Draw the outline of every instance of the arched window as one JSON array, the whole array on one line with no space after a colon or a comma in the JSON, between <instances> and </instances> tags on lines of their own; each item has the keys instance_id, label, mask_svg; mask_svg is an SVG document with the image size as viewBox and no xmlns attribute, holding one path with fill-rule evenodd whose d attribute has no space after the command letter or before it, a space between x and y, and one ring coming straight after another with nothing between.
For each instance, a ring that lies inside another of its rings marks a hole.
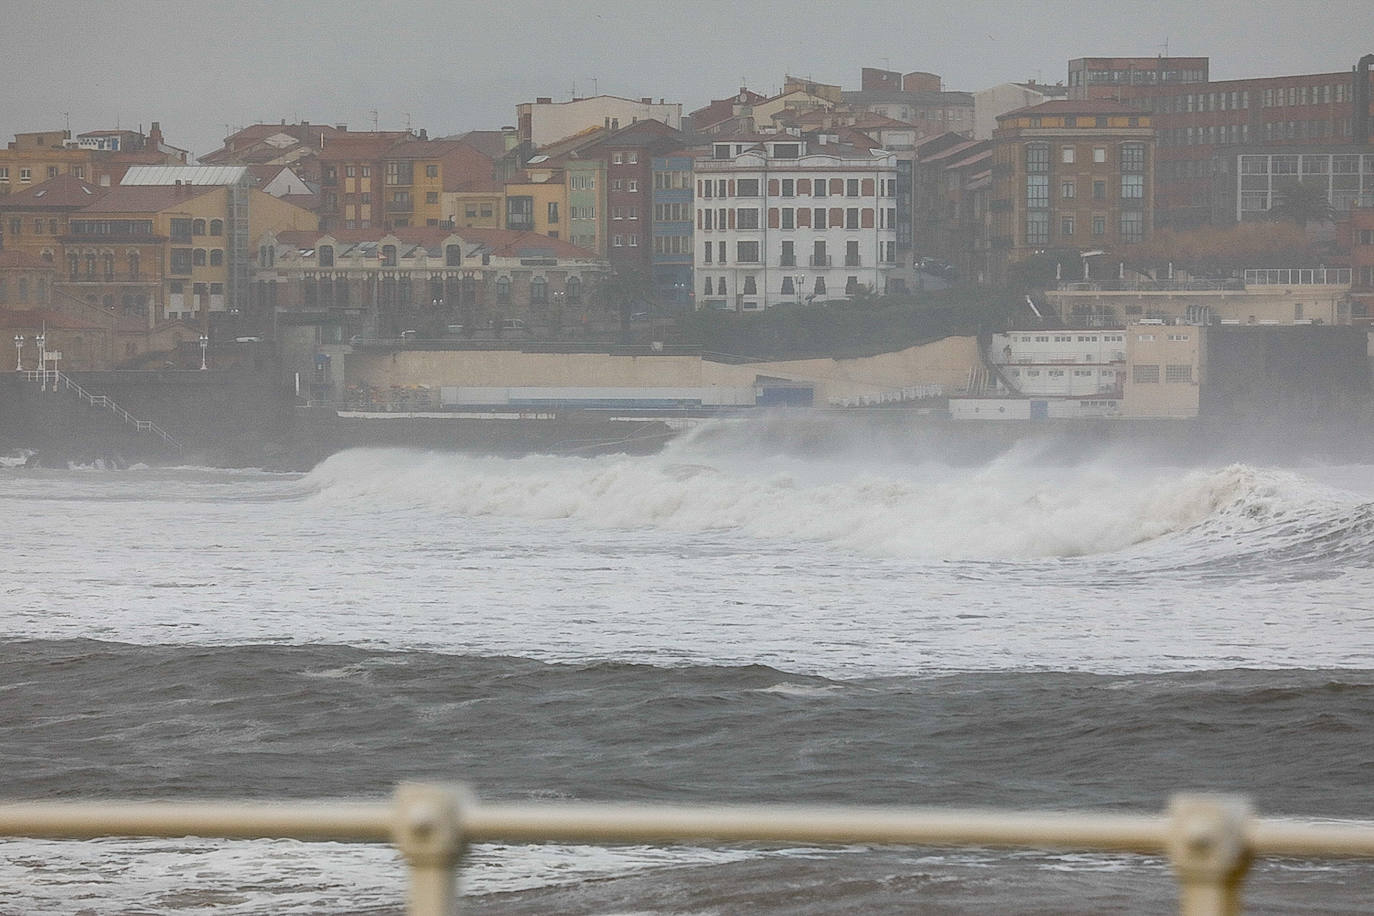
<instances>
[{"instance_id":1,"label":"arched window","mask_svg":"<svg viewBox=\"0 0 1374 916\"><path fill-rule=\"evenodd\" d=\"M74 281L78 279L79 275L79 258L77 252L69 252L67 257L69 273L69 279Z\"/></svg>"},{"instance_id":2,"label":"arched window","mask_svg":"<svg viewBox=\"0 0 1374 916\"><path fill-rule=\"evenodd\" d=\"M397 250L395 245L384 245L381 250L382 254L382 267L397 267Z\"/></svg>"},{"instance_id":3,"label":"arched window","mask_svg":"<svg viewBox=\"0 0 1374 916\"><path fill-rule=\"evenodd\" d=\"M206 251L203 249L195 249L193 253L193 266L206 266Z\"/></svg>"},{"instance_id":4,"label":"arched window","mask_svg":"<svg viewBox=\"0 0 1374 916\"><path fill-rule=\"evenodd\" d=\"M58 221L55 219L51 219L49 222L49 234L56 235L58 234Z\"/></svg>"},{"instance_id":5,"label":"arched window","mask_svg":"<svg viewBox=\"0 0 1374 916\"><path fill-rule=\"evenodd\" d=\"M565 286L566 301L570 304L581 304L582 284L580 278L576 276L570 276L567 280Z\"/></svg>"},{"instance_id":6,"label":"arched window","mask_svg":"<svg viewBox=\"0 0 1374 916\"><path fill-rule=\"evenodd\" d=\"M510 301L510 294L511 282L509 277L502 276L497 278L496 285L497 302L500 304L508 304Z\"/></svg>"},{"instance_id":7,"label":"arched window","mask_svg":"<svg viewBox=\"0 0 1374 916\"><path fill-rule=\"evenodd\" d=\"M96 255L92 252L88 252L85 257L86 265L86 279L91 280L96 279L97 261Z\"/></svg>"},{"instance_id":8,"label":"arched window","mask_svg":"<svg viewBox=\"0 0 1374 916\"><path fill-rule=\"evenodd\" d=\"M109 281L114 280L115 274L114 263L115 259L113 253L105 253L102 258L104 271L104 280Z\"/></svg>"},{"instance_id":9,"label":"arched window","mask_svg":"<svg viewBox=\"0 0 1374 916\"><path fill-rule=\"evenodd\" d=\"M221 266L223 263L223 251L219 249L210 250L210 266Z\"/></svg>"},{"instance_id":10,"label":"arched window","mask_svg":"<svg viewBox=\"0 0 1374 916\"><path fill-rule=\"evenodd\" d=\"M128 256L128 271L130 279L135 280L139 279L140 271L140 256L138 252L131 252Z\"/></svg>"},{"instance_id":11,"label":"arched window","mask_svg":"<svg viewBox=\"0 0 1374 916\"><path fill-rule=\"evenodd\" d=\"M203 219L195 219L193 222L193 235L198 236L204 236L206 233L206 221Z\"/></svg>"},{"instance_id":12,"label":"arched window","mask_svg":"<svg viewBox=\"0 0 1374 916\"><path fill-rule=\"evenodd\" d=\"M334 266L334 250L333 246L327 245L319 246L318 253L318 263L320 267L330 267Z\"/></svg>"},{"instance_id":13,"label":"arched window","mask_svg":"<svg viewBox=\"0 0 1374 916\"><path fill-rule=\"evenodd\" d=\"M47 263L54 263L54 252L50 249L44 249L42 253L42 260Z\"/></svg>"},{"instance_id":14,"label":"arched window","mask_svg":"<svg viewBox=\"0 0 1374 916\"><path fill-rule=\"evenodd\" d=\"M548 300L548 286L547 281L544 277L536 276L531 280L530 291L530 298L531 304L547 304Z\"/></svg>"},{"instance_id":15,"label":"arched window","mask_svg":"<svg viewBox=\"0 0 1374 916\"><path fill-rule=\"evenodd\" d=\"M212 236L219 236L223 235L223 221L218 219L210 220L209 229L209 234Z\"/></svg>"},{"instance_id":16,"label":"arched window","mask_svg":"<svg viewBox=\"0 0 1374 916\"><path fill-rule=\"evenodd\" d=\"M445 247L445 266L452 267L461 266L462 259L460 246L455 244L450 244Z\"/></svg>"}]
</instances>

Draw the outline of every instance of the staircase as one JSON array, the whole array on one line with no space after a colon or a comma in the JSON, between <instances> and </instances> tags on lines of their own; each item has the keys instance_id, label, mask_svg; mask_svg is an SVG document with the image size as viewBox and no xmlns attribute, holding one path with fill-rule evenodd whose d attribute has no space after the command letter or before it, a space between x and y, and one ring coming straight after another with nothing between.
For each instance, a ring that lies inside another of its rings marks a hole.
<instances>
[{"instance_id":1,"label":"staircase","mask_svg":"<svg viewBox=\"0 0 1374 916\"><path fill-rule=\"evenodd\" d=\"M152 421L138 419L106 396L92 394L60 370L25 370L24 374L29 381L40 383L45 391L50 383L54 392L59 390L75 392L78 397L94 408L108 409L117 417L140 433L149 433L158 437L168 446L180 453L185 450L183 444Z\"/></svg>"}]
</instances>

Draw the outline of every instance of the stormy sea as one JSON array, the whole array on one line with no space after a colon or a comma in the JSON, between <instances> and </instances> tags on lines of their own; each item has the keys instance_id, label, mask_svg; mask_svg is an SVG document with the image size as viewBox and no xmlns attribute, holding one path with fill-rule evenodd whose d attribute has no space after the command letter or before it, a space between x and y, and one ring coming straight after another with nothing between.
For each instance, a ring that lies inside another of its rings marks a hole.
<instances>
[{"instance_id":1,"label":"stormy sea","mask_svg":"<svg viewBox=\"0 0 1374 916\"><path fill-rule=\"evenodd\" d=\"M1158 813L1176 790L1244 793L1262 815L1374 820L1374 465L1200 461L1033 438L973 460L886 432L863 437L758 420L708 422L651 456L495 458L399 449L342 451L303 474L185 467L26 469L22 453L0 460L0 796L9 799L384 798L399 780L462 781L484 799L936 805ZM1175 906L1175 885L1163 859L1126 855L875 847L477 845L461 868L464 912L516 914L1159 913ZM92 842L0 839L0 913L401 913L405 868L390 847L281 841L119 839ZM1277 859L1258 862L1245 886L1247 912L1374 912L1374 863Z\"/></svg>"}]
</instances>

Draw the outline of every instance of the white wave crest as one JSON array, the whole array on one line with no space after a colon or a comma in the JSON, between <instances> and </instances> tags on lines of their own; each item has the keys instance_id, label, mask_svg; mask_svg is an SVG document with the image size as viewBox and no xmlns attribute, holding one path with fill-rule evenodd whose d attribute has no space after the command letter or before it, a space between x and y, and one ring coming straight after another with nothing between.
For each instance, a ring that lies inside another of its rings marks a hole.
<instances>
[{"instance_id":1,"label":"white wave crest","mask_svg":"<svg viewBox=\"0 0 1374 916\"><path fill-rule=\"evenodd\" d=\"M1254 527L1277 514L1310 505L1319 488L1294 474L1239 465L1205 471L1151 470L1094 465L1066 468L1029 467L1014 454L974 469L932 465L870 464L731 456L708 459L671 450L653 457L568 458L540 456L512 460L398 450L356 450L332 456L304 478L316 504L371 510L422 508L460 517L485 516L546 520L567 519L608 528L650 528L689 533L731 532L757 538L820 542L866 554L898 557L1012 559L1077 556L1115 551L1187 529L1216 516L1233 528Z\"/></svg>"}]
</instances>

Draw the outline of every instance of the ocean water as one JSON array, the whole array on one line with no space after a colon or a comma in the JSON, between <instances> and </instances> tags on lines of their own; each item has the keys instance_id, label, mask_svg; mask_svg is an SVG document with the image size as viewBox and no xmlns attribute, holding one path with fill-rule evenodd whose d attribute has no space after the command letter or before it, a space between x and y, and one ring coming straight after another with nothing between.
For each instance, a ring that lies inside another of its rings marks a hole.
<instances>
[{"instance_id":1,"label":"ocean water","mask_svg":"<svg viewBox=\"0 0 1374 916\"><path fill-rule=\"evenodd\" d=\"M884 430L796 428L783 420L709 423L652 456L483 458L397 449L344 451L302 475L195 468L0 468L0 795L13 798L382 797L401 779L465 780L482 798L927 804L1157 812L1177 790L1244 792L1263 814L1374 819L1374 466L1216 464L1031 439L977 459ZM550 846L478 846L462 869L465 911L500 913L1160 912L1173 906L1174 885L1164 862L1142 857L969 850ZM80 842L0 841L0 912L399 913L405 870L390 848L278 841L126 840ZM1258 864L1247 884L1251 912L1374 912L1374 865L1280 860Z\"/></svg>"}]
</instances>

